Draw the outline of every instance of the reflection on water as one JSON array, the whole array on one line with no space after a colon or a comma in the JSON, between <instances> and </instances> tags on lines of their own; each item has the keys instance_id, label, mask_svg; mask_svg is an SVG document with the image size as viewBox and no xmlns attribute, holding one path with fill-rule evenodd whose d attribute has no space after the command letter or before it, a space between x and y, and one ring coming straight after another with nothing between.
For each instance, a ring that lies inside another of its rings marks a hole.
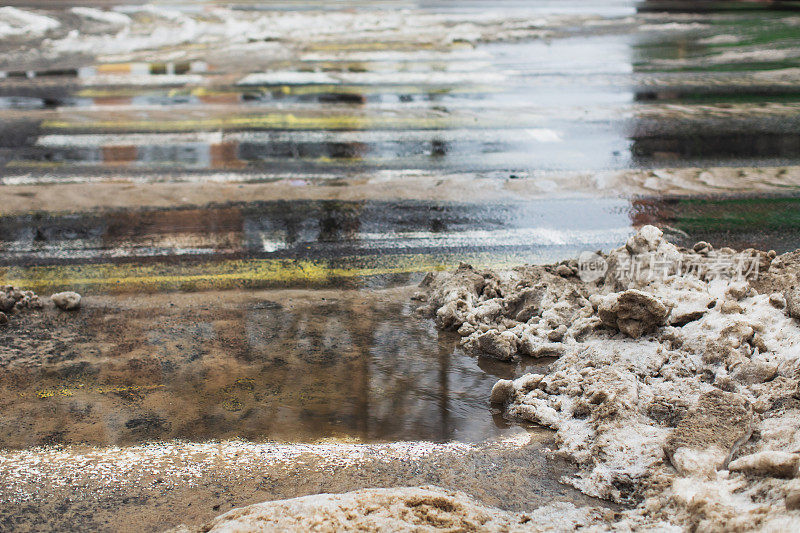
<instances>
[{"instance_id":1,"label":"reflection on water","mask_svg":"<svg viewBox=\"0 0 800 533\"><path fill-rule=\"evenodd\" d=\"M20 285L42 292L71 289L96 294L168 290L195 291L229 288L314 287L384 287L413 283L426 271L456 267L461 260L495 268L524 263L549 263L576 256L583 251L621 246L638 225L653 224L666 228L672 239L688 246L701 239L720 245L789 251L800 247L797 216L798 201L793 198L741 198L719 199L699 197L685 200L664 198L560 200L474 204L408 201L386 202L293 201L234 204L201 208L136 209L66 215L30 214L0 217L0 281Z\"/></svg>"},{"instance_id":2,"label":"reflection on water","mask_svg":"<svg viewBox=\"0 0 800 533\"><path fill-rule=\"evenodd\" d=\"M697 135L690 138L686 137L661 136L636 139L631 149L636 159L641 161L660 162L667 164L700 157L733 159L742 158L782 161L781 160L795 159L800 156L800 134L786 133L743 133L739 134Z\"/></svg>"},{"instance_id":3,"label":"reflection on water","mask_svg":"<svg viewBox=\"0 0 800 533\"><path fill-rule=\"evenodd\" d=\"M639 3L639 13L662 13L650 17L664 17L663 12L676 13L675 24L684 24L685 30L676 32L655 31L636 40L631 47L631 59L635 73L647 74L660 73L663 81L658 85L638 88L634 97L640 110L637 121L631 125L631 151L635 164L643 166L733 163L745 166L795 161L800 154L800 138L797 134L797 104L800 100L795 83L780 83L780 71L797 67L798 33L782 8L797 9L793 2L715 2L647 1ZM664 106L664 114L651 113L651 106Z\"/></svg>"},{"instance_id":4,"label":"reflection on water","mask_svg":"<svg viewBox=\"0 0 800 533\"><path fill-rule=\"evenodd\" d=\"M437 331L429 320L414 317L409 288L376 291L367 283L365 290L165 293L147 296L128 289L129 296L90 296L80 314L30 313L0 331L0 447L21 447L46 443L88 443L119 444L177 438L197 440L240 437L255 440L313 440L329 436L352 437L370 441L399 439L478 440L514 430L487 405L488 392L496 380L542 370L551 360L529 360L517 365L467 357L457 349L458 336ZM537 210L510 207L471 211L448 205L415 205L322 202L297 205L297 210L260 206L117 213L110 218L3 219L6 234L24 230L28 245L50 242L54 250L83 242L88 249L159 237L163 244L217 237L217 244L258 247L279 234L285 243L296 243L295 252L309 247L322 254L384 234L379 250L391 255L391 245L439 236L456 240L477 226L505 231ZM595 213L600 226L621 217L632 224L656 223L668 228L672 238L687 246L702 238L717 246L773 248L782 251L799 247L798 198L750 199L640 199ZM232 279L233 287L248 287L253 281L241 281L213 257L199 266L200 277ZM143 283L151 276L155 284L170 272L170 258L153 264L151 272L134 263ZM100 291L117 291L111 266L88 262L83 273L96 268L105 284ZM556 204L565 219L584 204L576 203L571 212ZM192 265L180 262L177 272L192 272ZM401 228L418 232L407 231L404 238L391 233ZM279 283L291 283L285 271ZM556 215L537 213L551 221ZM394 282L409 283L408 276Z\"/></svg>"},{"instance_id":5,"label":"reflection on water","mask_svg":"<svg viewBox=\"0 0 800 533\"><path fill-rule=\"evenodd\" d=\"M414 318L409 289L386 292L332 292L216 293L95 300L77 315L31 315L32 323L3 329L0 356L0 447L17 448L48 443L120 444L178 438L201 440L240 437L255 440L311 440L334 436L368 440L478 440L502 434L510 426L491 412L487 395L496 379L542 368L549 360L530 360L524 367L474 360L456 349L458 336L437 331L429 320Z\"/></svg>"},{"instance_id":6,"label":"reflection on water","mask_svg":"<svg viewBox=\"0 0 800 533\"><path fill-rule=\"evenodd\" d=\"M630 232L625 200L608 199L603 201L561 200L481 204L448 202L401 201L395 202L281 201L198 208L149 209L63 215L35 214L0 217L0 264L43 264L68 261L187 255L214 255L219 258L238 257L330 258L355 254L371 254L379 258L388 254L415 253L467 253L497 250L536 250L616 245Z\"/></svg>"},{"instance_id":7,"label":"reflection on water","mask_svg":"<svg viewBox=\"0 0 800 533\"><path fill-rule=\"evenodd\" d=\"M22 78L26 79L45 78L58 78L66 80L73 78L93 78L100 74L131 75L131 76L142 75L150 76L183 74L192 73L204 73L208 71L208 65L205 61L179 62L168 61L169 62L140 63L106 63L94 66L75 68L55 68L20 71L0 71L0 78Z\"/></svg>"},{"instance_id":8,"label":"reflection on water","mask_svg":"<svg viewBox=\"0 0 800 533\"><path fill-rule=\"evenodd\" d=\"M670 237L674 242L689 247L701 239L719 247L725 246L737 249L754 248L764 250L775 249L779 254L800 249L800 199L790 197L774 198L751 198L733 198L647 199L640 199L633 202L632 221L635 225L656 224L668 228L672 232Z\"/></svg>"},{"instance_id":9,"label":"reflection on water","mask_svg":"<svg viewBox=\"0 0 800 533\"><path fill-rule=\"evenodd\" d=\"M326 437L352 437L363 440L479 440L518 430L493 412L486 399L495 380L545 368L548 359L513 365L467 357L456 348L458 337L436 331L430 321L414 317L409 288L376 290L412 284L424 271L452 267L462 260L499 267L526 262L550 263L589 250L619 246L641 223L659 224L684 245L702 239L717 245L787 250L800 246L795 198L738 199L588 198L496 203L477 198L471 203L384 201L286 201L76 213L31 213L0 217L0 278L44 293L75 288L88 296L79 314L33 313L0 330L0 448L65 443L126 444L167 439L315 440ZM541 37L490 44L455 34L426 40L407 32L392 42L332 32L330 39L308 43L262 37L243 46L266 46L251 57L221 45L147 50L149 58L186 58L120 63L77 57L68 65L35 64L0 72L0 166L3 176L21 175L32 184L81 174L113 182L119 178L172 180L172 169L221 181L288 175L304 186L311 178L342 185L359 171L426 170L434 181L439 170L498 178L540 180L543 191L550 187L540 171L672 166L795 164L800 151L797 83L798 36L795 20L770 9L665 15L651 12L661 3L593 2L546 0L529 9L550 15L601 14L560 25L531 18L523 32ZM423 2L414 10L469 13L455 28L478 28L486 2L448 3ZM198 10L185 9L184 20L202 24ZM236 11L284 9L255 3ZM317 292L286 291L286 287L325 287ZM377 182L393 173L362 172ZM570 191L550 189L555 197Z\"/></svg>"},{"instance_id":10,"label":"reflection on water","mask_svg":"<svg viewBox=\"0 0 800 533\"><path fill-rule=\"evenodd\" d=\"M623 243L632 231L625 200L609 199L601 201L570 200L474 204L410 201L391 202L283 201L193 208L137 209L66 215L34 214L0 217L0 281L47 293L69 289L93 294L241 288L313 287L387 287L417 282L426 271L455 267L463 260L482 266L507 266L529 262L544 263L575 256L585 249L609 248Z\"/></svg>"}]
</instances>

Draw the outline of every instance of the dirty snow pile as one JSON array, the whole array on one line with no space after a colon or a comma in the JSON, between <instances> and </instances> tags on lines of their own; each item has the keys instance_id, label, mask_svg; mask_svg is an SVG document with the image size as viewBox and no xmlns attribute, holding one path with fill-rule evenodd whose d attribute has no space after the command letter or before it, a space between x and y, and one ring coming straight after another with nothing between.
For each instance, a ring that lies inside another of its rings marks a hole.
<instances>
[{"instance_id":1,"label":"dirty snow pile","mask_svg":"<svg viewBox=\"0 0 800 533\"><path fill-rule=\"evenodd\" d=\"M24 291L10 285L0 286L0 326L9 322L9 315L18 313L26 309L38 309L42 308L42 303L38 296L33 291Z\"/></svg>"},{"instance_id":2,"label":"dirty snow pile","mask_svg":"<svg viewBox=\"0 0 800 533\"><path fill-rule=\"evenodd\" d=\"M578 464L578 474L564 481L590 495L636 506L607 527L719 530L800 530L800 390L800 332L799 251L776 257L775 252L718 250L701 241L690 251L667 242L659 229L646 225L621 248L594 256L607 267L596 276L584 276L583 264L575 260L552 266L525 266L502 272L480 271L464 264L452 273L428 274L415 298L426 302L418 311L433 317L439 328L457 330L467 353L506 361L522 357L558 356L546 374L527 374L515 380L500 380L491 391L491 399L509 417L556 429L558 452ZM730 265L744 257L753 264L748 275L726 276L720 264Z\"/></svg>"},{"instance_id":3,"label":"dirty snow pile","mask_svg":"<svg viewBox=\"0 0 800 533\"><path fill-rule=\"evenodd\" d=\"M220 532L276 531L402 531L406 530L491 531L529 531L533 523L540 525L543 517L512 513L482 506L463 493L425 486L417 488L369 489L337 495L323 494L263 503L232 510L200 528L190 529L184 526L174 529L174 533L197 531ZM574 512L574 508L567 505L568 510Z\"/></svg>"},{"instance_id":4,"label":"dirty snow pile","mask_svg":"<svg viewBox=\"0 0 800 533\"><path fill-rule=\"evenodd\" d=\"M0 325L8 324L10 315L19 313L27 309L42 309L44 305L39 296L32 291L20 289L11 285L2 285L0 288ZM62 310L69 311L75 310L80 308L81 296L77 293L70 291L57 293L52 295L50 299L56 307Z\"/></svg>"}]
</instances>

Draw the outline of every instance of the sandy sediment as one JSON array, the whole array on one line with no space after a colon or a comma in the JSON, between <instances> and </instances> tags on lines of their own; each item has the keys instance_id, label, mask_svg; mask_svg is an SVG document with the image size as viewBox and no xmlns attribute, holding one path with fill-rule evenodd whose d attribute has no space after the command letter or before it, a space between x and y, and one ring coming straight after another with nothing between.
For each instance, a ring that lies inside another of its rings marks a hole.
<instances>
[{"instance_id":1,"label":"sandy sediment","mask_svg":"<svg viewBox=\"0 0 800 533\"><path fill-rule=\"evenodd\" d=\"M552 442L552 432L521 433L511 438L482 444L411 442L372 444L335 440L306 444L256 443L241 441L190 443L177 441L125 447L62 446L0 451L0 527L4 530L159 531L175 527L182 523L194 528L229 510L259 502L377 488L434 485L444 491L466 492L484 508L497 509L498 516L518 517L528 509L547 504L568 512L569 520L595 521L610 509L592 509L600 503L558 483L558 476L568 467L562 459L547 458ZM331 497L321 497L329 506L336 504ZM256 513L238 513L241 520ZM311 509L311 503L297 507ZM561 520L560 514L550 520Z\"/></svg>"},{"instance_id":2,"label":"sandy sediment","mask_svg":"<svg viewBox=\"0 0 800 533\"><path fill-rule=\"evenodd\" d=\"M797 464L800 451L798 384L800 329L797 319L799 252L776 257L775 252L719 250L700 242L690 251L665 242L659 229L647 225L619 249L550 266L526 266L503 272L479 271L465 264L454 272L429 275L417 297L426 301L419 311L433 317L439 328L458 330L463 348L477 356L505 359L559 355L546 374L529 374L514 380L499 380L490 397L510 418L532 422L556 429L558 452L580 466L578 474L563 480L587 494L636 506L605 527L699 528L703 530L786 530L799 528Z\"/></svg>"},{"instance_id":3,"label":"sandy sediment","mask_svg":"<svg viewBox=\"0 0 800 533\"><path fill-rule=\"evenodd\" d=\"M214 203L268 201L278 197L287 200L315 200L332 199L345 201L384 200L474 201L477 197L486 201L509 200L532 200L559 197L635 197L666 196L687 197L696 195L735 196L769 194L784 195L800 188L800 166L777 167L745 168L730 167L617 170L598 172L544 172L533 175L488 173L434 174L424 171L351 172L339 179L303 174L218 173L201 175L173 174L170 182L159 182L161 177L115 175L111 176L79 175L61 176L9 175L0 179L0 200L4 200L5 214L10 215L39 211L50 212L71 212L101 209L143 207L201 206Z\"/></svg>"}]
</instances>

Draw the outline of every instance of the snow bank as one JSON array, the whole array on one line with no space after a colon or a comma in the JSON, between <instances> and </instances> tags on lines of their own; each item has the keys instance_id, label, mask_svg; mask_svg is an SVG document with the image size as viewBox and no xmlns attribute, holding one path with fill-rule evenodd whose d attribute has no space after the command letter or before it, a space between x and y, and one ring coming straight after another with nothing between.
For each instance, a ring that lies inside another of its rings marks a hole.
<instances>
[{"instance_id":1,"label":"snow bank","mask_svg":"<svg viewBox=\"0 0 800 533\"><path fill-rule=\"evenodd\" d=\"M531 516L503 511L482 506L463 493L444 490L436 487L426 486L417 488L370 489L340 494L322 494L262 503L232 510L217 518L210 523L195 529L180 527L172 531L177 533L194 531L220 533L224 532L293 531L491 531L530 531ZM537 526L564 526L582 522L573 505L565 504L561 516L547 515L537 516Z\"/></svg>"},{"instance_id":2,"label":"snow bank","mask_svg":"<svg viewBox=\"0 0 800 533\"><path fill-rule=\"evenodd\" d=\"M665 242L659 229L646 225L621 248L593 257L607 269L598 276L586 276L583 261L574 260L546 267L526 266L503 272L480 271L464 264L454 272L429 274L416 298L425 302L418 311L434 319L438 327L459 331L464 349L477 356L508 360L524 357L559 356L546 374L529 374L514 380L499 380L490 397L509 418L537 423L557 430L558 452L580 465L578 475L564 480L587 494L637 506L623 514L613 528L669 527L708 530L737 529L800 529L800 479L796 479L800 444L798 379L800 375L800 280L800 251L778 257L774 252L718 250L701 241L690 251Z\"/></svg>"}]
</instances>

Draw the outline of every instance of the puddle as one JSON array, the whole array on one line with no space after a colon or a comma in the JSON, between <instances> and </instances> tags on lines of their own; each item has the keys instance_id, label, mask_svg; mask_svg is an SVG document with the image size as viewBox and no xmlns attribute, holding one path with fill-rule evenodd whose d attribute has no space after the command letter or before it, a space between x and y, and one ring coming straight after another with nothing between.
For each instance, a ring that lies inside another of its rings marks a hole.
<instances>
[{"instance_id":1,"label":"puddle","mask_svg":"<svg viewBox=\"0 0 800 533\"><path fill-rule=\"evenodd\" d=\"M641 199L633 202L635 215L631 216L637 225L653 223L676 230L670 238L678 245L689 247L699 240L704 240L717 247L731 247L735 249L753 248L763 250L773 249L780 253L792 252L800 247L798 210L800 199L791 197L776 198L755 197L751 198L734 198Z\"/></svg>"},{"instance_id":2,"label":"puddle","mask_svg":"<svg viewBox=\"0 0 800 533\"><path fill-rule=\"evenodd\" d=\"M369 442L397 440L478 441L518 431L493 414L486 400L494 381L543 368L547 360L528 361L517 366L466 357L457 347L458 336L436 331L431 322L414 316L410 295L422 272L477 257L495 266L573 256L579 251L619 245L633 226L652 222L669 228L672 237L687 246L703 238L716 246L773 248L780 252L798 248L797 198L570 200L495 205L418 202L281 202L184 209L131 210L88 215L27 215L0 218L5 240L0 243L1 279L44 292L74 287L89 295L85 308L78 314L33 313L2 330L0 390L0 447L21 448L45 443L129 444L179 438L195 441L236 438L252 440L311 441L328 437L350 437ZM261 291L261 287L310 286L354 290Z\"/></svg>"},{"instance_id":3,"label":"puddle","mask_svg":"<svg viewBox=\"0 0 800 533\"><path fill-rule=\"evenodd\" d=\"M466 491L492 506L522 510L557 499L598 504L557 482L571 467L549 454L551 433L507 423L487 402L495 381L545 369L549 358L510 364L468 357L457 348L458 338L413 315L412 287L426 271L454 267L461 261L495 267L558 261L585 251L618 246L642 223L664 226L672 241L788 251L800 247L798 201L783 168L739 176L751 191L771 190L772 197L713 198L706 193L732 194L733 169L705 175L703 167L796 165L798 150L797 28L788 3L715 3L547 0L487 6L484 0L404 2L241 2L229 9L208 1L142 10L130 6L95 20L34 0L52 19L49 33L0 41L0 200L10 211L0 215L0 280L47 294L63 288L81 291L85 308L71 315L48 310L15 318L0 331L0 478L0 528L159 531L183 521L198 524L234 507L265 500L375 486L434 484ZM694 198L635 197L623 187L606 189L604 170L696 167L694 174L639 173L636 191L690 191ZM550 197L540 201L502 201L528 186ZM365 201L312 201L308 198L345 198ZM584 175L560 179L559 170Z\"/></svg>"},{"instance_id":4,"label":"puddle","mask_svg":"<svg viewBox=\"0 0 800 533\"><path fill-rule=\"evenodd\" d=\"M22 448L45 444L77 444L118 445L174 439L199 440L242 438L253 441L312 441L329 437L352 438L367 442L401 440L478 441L519 431L493 413L486 398L497 377L515 376L544 367L550 360L533 360L517 366L468 358L457 349L458 336L437 331L431 321L414 317L410 288L387 291L301 291L200 293L89 299L82 312L68 315L50 312L28 315L3 330L0 354L0 448Z\"/></svg>"}]
</instances>

